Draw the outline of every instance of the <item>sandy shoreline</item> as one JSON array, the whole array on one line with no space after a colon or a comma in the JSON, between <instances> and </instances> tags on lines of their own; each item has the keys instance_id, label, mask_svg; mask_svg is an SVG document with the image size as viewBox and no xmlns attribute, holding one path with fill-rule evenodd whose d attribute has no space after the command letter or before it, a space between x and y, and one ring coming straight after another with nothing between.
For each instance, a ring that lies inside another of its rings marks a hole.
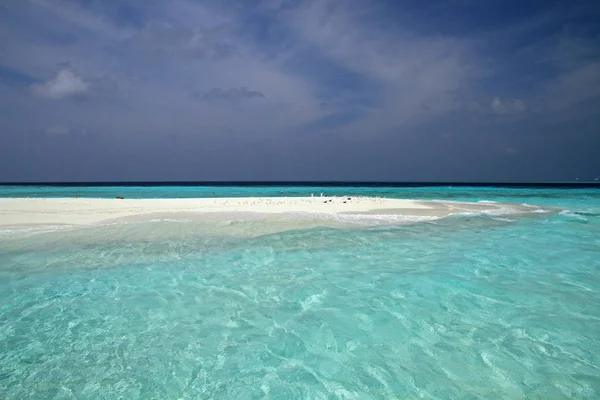
<instances>
[{"instance_id":1,"label":"sandy shoreline","mask_svg":"<svg viewBox=\"0 0 600 400\"><path fill-rule=\"evenodd\" d=\"M57 224L87 225L122 218L155 214L222 212L282 213L301 212L320 214L386 214L441 217L458 212L479 212L485 210L501 210L505 205L500 203L490 204L459 202L424 201L367 197L280 197L248 198L196 198L174 199L113 199L79 198L0 198L0 226L44 225Z\"/></svg>"}]
</instances>

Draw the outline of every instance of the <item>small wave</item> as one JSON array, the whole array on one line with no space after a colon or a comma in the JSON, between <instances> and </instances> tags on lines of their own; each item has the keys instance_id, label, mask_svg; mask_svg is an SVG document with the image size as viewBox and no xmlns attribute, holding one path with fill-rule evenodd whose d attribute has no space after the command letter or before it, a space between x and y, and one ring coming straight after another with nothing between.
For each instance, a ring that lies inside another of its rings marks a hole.
<instances>
[{"instance_id":1,"label":"small wave","mask_svg":"<svg viewBox=\"0 0 600 400\"><path fill-rule=\"evenodd\" d=\"M485 200L480 200L476 203L485 204L495 204L499 203L497 201Z\"/></svg>"},{"instance_id":2,"label":"small wave","mask_svg":"<svg viewBox=\"0 0 600 400\"><path fill-rule=\"evenodd\" d=\"M367 220L387 221L400 222L412 222L431 221L440 219L440 217L430 216L417 216L411 215L389 214L336 214L337 219L362 221Z\"/></svg>"},{"instance_id":3,"label":"small wave","mask_svg":"<svg viewBox=\"0 0 600 400\"><path fill-rule=\"evenodd\" d=\"M341 222L361 224L372 222L373 223L406 223L432 221L439 219L443 217L429 216L421 216L397 214L333 214L319 213L296 212L292 213L288 213L287 217L291 219L301 219L306 218L326 220Z\"/></svg>"},{"instance_id":4,"label":"small wave","mask_svg":"<svg viewBox=\"0 0 600 400\"><path fill-rule=\"evenodd\" d=\"M452 213L448 215L450 216L479 216L483 214L479 212L455 212L457 213Z\"/></svg>"},{"instance_id":5,"label":"small wave","mask_svg":"<svg viewBox=\"0 0 600 400\"><path fill-rule=\"evenodd\" d=\"M154 218L156 219L152 219L145 221L141 221L144 222L194 222L190 219L176 218Z\"/></svg>"},{"instance_id":6,"label":"small wave","mask_svg":"<svg viewBox=\"0 0 600 400\"><path fill-rule=\"evenodd\" d=\"M493 216L506 215L516 214L520 212L519 210L511 208L506 207L502 207L500 208L484 210L481 211L482 214Z\"/></svg>"},{"instance_id":7,"label":"small wave","mask_svg":"<svg viewBox=\"0 0 600 400\"><path fill-rule=\"evenodd\" d=\"M534 209L532 210L527 210L527 212L540 213L549 213L553 211L551 210L542 208L538 205L535 205L527 203L522 203L521 205L529 209Z\"/></svg>"},{"instance_id":8,"label":"small wave","mask_svg":"<svg viewBox=\"0 0 600 400\"><path fill-rule=\"evenodd\" d=\"M71 225L44 225L40 226L17 226L4 228L0 229L0 236L7 236L13 234L41 233L60 231L71 229L74 227Z\"/></svg>"},{"instance_id":9,"label":"small wave","mask_svg":"<svg viewBox=\"0 0 600 400\"><path fill-rule=\"evenodd\" d=\"M449 216L464 217L489 217L493 219L497 220L514 221L507 218L503 218L503 216L514 214L517 212L515 210L508 212L504 210L484 210L480 212L462 212L449 214Z\"/></svg>"},{"instance_id":10,"label":"small wave","mask_svg":"<svg viewBox=\"0 0 600 400\"><path fill-rule=\"evenodd\" d=\"M502 208L487 209L479 211L465 211L461 212L451 213L450 216L480 217L481 216L485 217L489 217L493 219L502 220L502 217L518 214L522 212L522 210L515 209L507 207L500 207ZM514 221L506 218L505 218L506 221Z\"/></svg>"},{"instance_id":11,"label":"small wave","mask_svg":"<svg viewBox=\"0 0 600 400\"><path fill-rule=\"evenodd\" d=\"M573 211L573 213L581 216L590 217L596 217L600 216L600 213L589 211Z\"/></svg>"},{"instance_id":12,"label":"small wave","mask_svg":"<svg viewBox=\"0 0 600 400\"><path fill-rule=\"evenodd\" d=\"M576 220L583 221L589 221L585 217L576 212L571 211L571 210L566 209L561 211L560 210L559 215L560 215L571 218Z\"/></svg>"},{"instance_id":13,"label":"small wave","mask_svg":"<svg viewBox=\"0 0 600 400\"><path fill-rule=\"evenodd\" d=\"M504 222L515 222L515 220L513 219L502 217L498 217L498 216L496 217L490 217L494 220Z\"/></svg>"}]
</instances>

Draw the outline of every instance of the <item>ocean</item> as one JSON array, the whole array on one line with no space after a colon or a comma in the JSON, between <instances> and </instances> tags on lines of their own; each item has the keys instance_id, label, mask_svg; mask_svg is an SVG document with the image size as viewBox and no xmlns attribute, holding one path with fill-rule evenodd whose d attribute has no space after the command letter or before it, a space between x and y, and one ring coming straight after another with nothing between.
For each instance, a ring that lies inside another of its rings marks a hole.
<instances>
[{"instance_id":1,"label":"ocean","mask_svg":"<svg viewBox=\"0 0 600 400\"><path fill-rule=\"evenodd\" d=\"M419 221L398 221L366 216L357 223L336 225L314 221L309 227L269 230L272 219L230 217L220 222L179 216L84 227L63 226L0 228L0 399L573 399L600 399L600 189L592 187L392 186L77 186L0 186L0 197L112 197L141 198L206 197L345 195L510 203L536 205L539 212L529 215L472 213Z\"/></svg>"}]
</instances>

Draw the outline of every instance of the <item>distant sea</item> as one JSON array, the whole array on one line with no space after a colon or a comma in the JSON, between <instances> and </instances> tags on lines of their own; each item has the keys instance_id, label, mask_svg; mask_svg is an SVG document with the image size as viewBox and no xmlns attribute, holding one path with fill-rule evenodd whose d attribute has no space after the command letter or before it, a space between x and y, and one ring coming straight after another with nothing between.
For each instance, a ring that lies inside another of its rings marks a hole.
<instances>
[{"instance_id":1,"label":"distant sea","mask_svg":"<svg viewBox=\"0 0 600 400\"><path fill-rule=\"evenodd\" d=\"M130 185L2 185L0 197L103 197L150 198L345 195L525 204L538 206L536 215L473 213L406 224L378 220L343 228L318 226L263 235L242 235L271 222L230 218L216 227L198 220L175 217L108 225L0 228L0 399L142 398L147 399L592 399L600 399L600 188L593 185L552 185L368 184L256 184L250 185Z\"/></svg>"}]
</instances>

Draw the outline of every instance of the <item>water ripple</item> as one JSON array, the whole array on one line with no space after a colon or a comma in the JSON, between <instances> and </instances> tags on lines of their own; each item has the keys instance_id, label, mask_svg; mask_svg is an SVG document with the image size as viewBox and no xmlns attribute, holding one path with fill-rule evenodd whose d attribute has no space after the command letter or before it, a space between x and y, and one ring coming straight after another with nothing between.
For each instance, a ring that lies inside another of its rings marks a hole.
<instances>
[{"instance_id":1,"label":"water ripple","mask_svg":"<svg viewBox=\"0 0 600 400\"><path fill-rule=\"evenodd\" d=\"M70 398L282 398L362 399L565 398L592 399L600 397L600 245L598 219L587 214L588 224L574 223L573 216L557 214L541 218L515 217L514 222L487 218L452 218L431 223L355 229L316 228L275 233L256 237L210 235L190 222L159 221L148 224L117 225L31 236L19 242L0 241L0 392L7 398L57 399Z\"/></svg>"}]
</instances>

